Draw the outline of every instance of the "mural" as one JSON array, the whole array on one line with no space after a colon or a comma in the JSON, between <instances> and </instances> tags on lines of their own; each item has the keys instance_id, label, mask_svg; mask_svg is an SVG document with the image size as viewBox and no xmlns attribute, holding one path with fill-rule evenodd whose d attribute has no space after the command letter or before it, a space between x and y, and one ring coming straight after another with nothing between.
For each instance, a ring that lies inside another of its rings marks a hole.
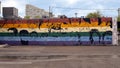
<instances>
[{"instance_id":1,"label":"mural","mask_svg":"<svg viewBox=\"0 0 120 68\"><path fill-rule=\"evenodd\" d=\"M112 44L112 18L53 18L49 19L40 19L18 20L0 20L0 44L4 44L6 43L10 45L91 45L108 44Z\"/></svg>"}]
</instances>

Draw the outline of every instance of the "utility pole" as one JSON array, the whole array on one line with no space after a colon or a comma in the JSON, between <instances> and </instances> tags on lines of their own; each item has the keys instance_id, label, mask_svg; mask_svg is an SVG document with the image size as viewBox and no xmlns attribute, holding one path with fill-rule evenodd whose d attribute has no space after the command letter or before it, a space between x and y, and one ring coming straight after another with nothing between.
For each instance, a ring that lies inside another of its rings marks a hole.
<instances>
[{"instance_id":1,"label":"utility pole","mask_svg":"<svg viewBox=\"0 0 120 68\"><path fill-rule=\"evenodd\" d=\"M0 15L1 13L1 0L0 2Z\"/></svg>"},{"instance_id":2,"label":"utility pole","mask_svg":"<svg viewBox=\"0 0 120 68\"><path fill-rule=\"evenodd\" d=\"M0 2L0 19L2 19L1 15L2 16L1 10L2 8L1 4L1 0Z\"/></svg>"},{"instance_id":3,"label":"utility pole","mask_svg":"<svg viewBox=\"0 0 120 68\"><path fill-rule=\"evenodd\" d=\"M118 17L120 17L120 8L118 8Z\"/></svg>"},{"instance_id":4,"label":"utility pole","mask_svg":"<svg viewBox=\"0 0 120 68\"><path fill-rule=\"evenodd\" d=\"M50 16L51 12L51 6L49 6L49 18L51 18L51 14Z\"/></svg>"}]
</instances>

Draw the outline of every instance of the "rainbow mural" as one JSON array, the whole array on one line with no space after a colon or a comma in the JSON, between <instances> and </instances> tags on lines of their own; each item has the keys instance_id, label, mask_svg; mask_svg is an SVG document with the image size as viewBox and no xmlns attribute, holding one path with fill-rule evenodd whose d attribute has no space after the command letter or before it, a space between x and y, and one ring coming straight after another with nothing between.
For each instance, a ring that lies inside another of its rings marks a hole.
<instances>
[{"instance_id":1,"label":"rainbow mural","mask_svg":"<svg viewBox=\"0 0 120 68\"><path fill-rule=\"evenodd\" d=\"M18 45L88 45L93 44L91 45L108 44L112 44L112 18L53 18L49 19L31 19L27 20L23 19L24 20L0 20L0 44Z\"/></svg>"}]
</instances>

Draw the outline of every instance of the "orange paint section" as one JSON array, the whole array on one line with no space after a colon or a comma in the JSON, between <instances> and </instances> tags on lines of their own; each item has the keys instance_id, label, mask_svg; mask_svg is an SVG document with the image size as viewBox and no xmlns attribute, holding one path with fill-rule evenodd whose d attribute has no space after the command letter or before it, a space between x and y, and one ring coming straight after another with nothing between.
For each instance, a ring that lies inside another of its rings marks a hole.
<instances>
[{"instance_id":1,"label":"orange paint section","mask_svg":"<svg viewBox=\"0 0 120 68\"><path fill-rule=\"evenodd\" d=\"M111 21L113 20L110 18L62 18L64 19L58 18L54 18L52 19L33 19L23 20L25 19L21 20L0 20L0 28L14 28L12 27L17 28L53 28L58 27L62 28L73 27L110 27L110 25L112 25Z\"/></svg>"},{"instance_id":2,"label":"orange paint section","mask_svg":"<svg viewBox=\"0 0 120 68\"><path fill-rule=\"evenodd\" d=\"M102 22L99 26L98 23L99 22L92 22L91 24L87 22L77 23L79 22L70 23L66 23L68 24L62 23L57 22L55 23L42 23L39 27L39 23L35 23L27 24L29 23L23 24L6 24L1 28L12 28L10 27L19 28L44 28L57 27L61 27L65 28L70 27L108 27L112 24L111 23L107 23L106 25L106 22Z\"/></svg>"}]
</instances>

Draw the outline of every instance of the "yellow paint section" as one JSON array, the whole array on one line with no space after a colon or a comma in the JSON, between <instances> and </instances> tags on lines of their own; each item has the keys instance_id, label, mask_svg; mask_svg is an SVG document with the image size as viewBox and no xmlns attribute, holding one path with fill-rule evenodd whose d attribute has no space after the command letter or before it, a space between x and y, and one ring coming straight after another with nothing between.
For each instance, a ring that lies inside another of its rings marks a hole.
<instances>
[{"instance_id":1,"label":"yellow paint section","mask_svg":"<svg viewBox=\"0 0 120 68\"><path fill-rule=\"evenodd\" d=\"M62 28L61 30L57 30L51 29L51 32L88 32L92 29L96 29L100 32L112 31L112 28L108 27L69 27L67 28ZM22 30L27 30L29 32L35 31L38 32L48 32L49 29L47 28L39 28L41 29L37 28L17 28L18 32L20 32ZM2 28L1 27L0 32L14 32L11 30L8 31L9 28Z\"/></svg>"}]
</instances>

